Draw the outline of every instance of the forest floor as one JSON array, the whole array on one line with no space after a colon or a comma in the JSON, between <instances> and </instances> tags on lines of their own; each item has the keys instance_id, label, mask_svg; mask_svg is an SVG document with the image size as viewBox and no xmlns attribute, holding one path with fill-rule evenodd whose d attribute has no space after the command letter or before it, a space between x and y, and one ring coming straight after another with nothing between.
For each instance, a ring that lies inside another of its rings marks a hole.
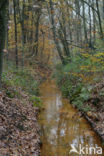
<instances>
[{"instance_id":1,"label":"forest floor","mask_svg":"<svg viewBox=\"0 0 104 156\"><path fill-rule=\"evenodd\" d=\"M36 107L35 107L29 102L28 95L25 94L21 92L22 99L14 98L8 98L6 94L5 96L5 93L0 93L0 156L21 156L19 155L26 156L38 156L40 151L39 148L39 127L37 121L37 117L38 111Z\"/></svg>"},{"instance_id":2,"label":"forest floor","mask_svg":"<svg viewBox=\"0 0 104 156\"><path fill-rule=\"evenodd\" d=\"M40 129L37 120L39 109L39 108L34 106L34 104L30 101L28 93L27 93L19 88L19 93L20 97L16 96L10 97L6 92L6 90L10 90L8 91L11 92L14 90L15 86L14 87L9 85L4 84L2 93L1 91L0 94L0 156L39 156L40 152ZM39 64L38 63L37 68L35 71L35 80L39 81L40 82L45 79L49 72L49 70L46 66L45 68ZM45 72L45 76L44 74Z\"/></svg>"},{"instance_id":3,"label":"forest floor","mask_svg":"<svg viewBox=\"0 0 104 156\"><path fill-rule=\"evenodd\" d=\"M85 107L86 105L88 106L92 109L86 113L84 113L85 118L88 120L93 128L101 138L104 143L104 94L103 96L104 90L104 79L103 81L96 84L92 93L91 97L87 102L86 100Z\"/></svg>"}]
</instances>

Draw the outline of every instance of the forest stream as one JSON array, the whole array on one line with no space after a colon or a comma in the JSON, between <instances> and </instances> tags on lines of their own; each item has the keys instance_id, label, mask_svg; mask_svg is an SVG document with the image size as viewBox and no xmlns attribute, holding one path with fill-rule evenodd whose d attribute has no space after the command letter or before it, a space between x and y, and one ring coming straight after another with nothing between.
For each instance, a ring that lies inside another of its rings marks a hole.
<instances>
[{"instance_id":1,"label":"forest stream","mask_svg":"<svg viewBox=\"0 0 104 156\"><path fill-rule=\"evenodd\" d=\"M80 145L87 148L91 146L96 147L102 147L102 145L100 139L92 129L88 122L82 117L79 115L78 111L69 104L69 100L62 97L61 93L53 80L48 80L42 84L40 88L41 94L41 98L43 102L43 104L44 110L40 113L39 118L39 122L42 129L42 134L41 138L43 143L41 151L41 156L75 156L79 155L75 153L70 153L71 148L71 144L75 145L76 149L78 149L79 145ZM89 154L80 154L83 155L91 155ZM97 154L91 154L92 156L95 155L99 155Z\"/></svg>"}]
</instances>

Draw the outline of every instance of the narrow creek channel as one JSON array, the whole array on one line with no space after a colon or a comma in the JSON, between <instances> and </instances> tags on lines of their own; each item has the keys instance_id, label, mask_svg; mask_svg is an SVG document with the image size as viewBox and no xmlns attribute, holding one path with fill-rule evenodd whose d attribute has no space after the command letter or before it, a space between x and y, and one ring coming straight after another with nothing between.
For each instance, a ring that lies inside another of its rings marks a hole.
<instances>
[{"instance_id":1,"label":"narrow creek channel","mask_svg":"<svg viewBox=\"0 0 104 156\"><path fill-rule=\"evenodd\" d=\"M101 142L99 138L92 129L89 124L84 118L79 116L77 110L72 107L72 105L70 105L68 100L62 97L61 93L53 80L48 80L42 84L40 88L41 94L41 98L43 102L43 104L44 110L40 113L39 118L39 122L42 129L42 135L41 137L43 144L41 151L41 156L75 156L79 155L75 153L70 153L71 146L70 145L74 143L75 147L79 147L80 143L83 147L91 146L98 147L102 147ZM83 154L88 156L90 154ZM91 155L94 156L94 154Z\"/></svg>"}]
</instances>

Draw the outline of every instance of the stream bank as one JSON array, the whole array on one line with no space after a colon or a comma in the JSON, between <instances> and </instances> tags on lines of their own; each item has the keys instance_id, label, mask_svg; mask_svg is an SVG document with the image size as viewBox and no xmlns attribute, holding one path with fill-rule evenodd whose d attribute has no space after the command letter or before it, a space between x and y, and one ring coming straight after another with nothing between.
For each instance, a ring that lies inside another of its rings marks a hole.
<instances>
[{"instance_id":1,"label":"stream bank","mask_svg":"<svg viewBox=\"0 0 104 156\"><path fill-rule=\"evenodd\" d=\"M95 131L100 137L103 143L104 141L104 95L103 97L104 93L104 81L102 81L98 83L97 82L94 88L90 98L86 101L85 105L88 105L91 109L91 111L89 111L86 113L84 113L85 118L87 119Z\"/></svg>"},{"instance_id":2,"label":"stream bank","mask_svg":"<svg viewBox=\"0 0 104 156\"><path fill-rule=\"evenodd\" d=\"M37 65L33 68L33 65L30 69L30 67L25 68L24 71L20 70L21 69L16 70L12 64L11 64L8 69L7 65L4 69L3 78L3 83L2 92L0 92L0 156L39 156L40 154L40 128L37 119L38 119L39 107L39 102L40 98L38 97L39 95L39 84L46 79L46 76L47 76L49 72L49 68L43 66L39 64ZM43 71L48 71L45 75Z\"/></svg>"},{"instance_id":3,"label":"stream bank","mask_svg":"<svg viewBox=\"0 0 104 156\"><path fill-rule=\"evenodd\" d=\"M71 105L81 113L81 115L85 117L91 125L93 129L100 137L102 141L102 144L104 141L104 80L101 75L97 73L91 78L91 73L87 74L88 73L82 73L84 74L83 77L80 73L78 76L78 72L75 70L74 72L73 66L71 64L63 65L60 64L56 66L56 70L54 72L54 77L56 80L56 82L61 91L63 95L63 96L68 98ZM71 67L71 71L70 69Z\"/></svg>"}]
</instances>

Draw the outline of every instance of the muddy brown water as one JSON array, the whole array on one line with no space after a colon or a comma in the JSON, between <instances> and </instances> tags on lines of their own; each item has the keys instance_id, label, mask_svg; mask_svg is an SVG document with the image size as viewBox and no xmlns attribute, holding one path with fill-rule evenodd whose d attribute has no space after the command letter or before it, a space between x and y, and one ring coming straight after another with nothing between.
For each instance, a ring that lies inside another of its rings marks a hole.
<instances>
[{"instance_id":1,"label":"muddy brown water","mask_svg":"<svg viewBox=\"0 0 104 156\"><path fill-rule=\"evenodd\" d=\"M100 139L92 129L89 124L84 118L79 116L77 110L73 108L71 104L69 104L69 100L66 99L62 97L61 93L53 80L48 80L42 84L40 88L41 94L41 98L43 102L43 104L44 110L40 113L39 118L39 122L42 129L42 134L41 138L43 143L41 151L41 156L70 156L85 155L89 156L100 155L104 156L104 152L103 154L99 154L97 153L98 147L104 148L102 147L104 147L101 142ZM74 145L78 152L80 147L78 146L84 147L84 154L80 153L81 154L73 153L75 152L70 153L71 147L71 145ZM96 152L92 150L92 155L89 151L89 147L96 147Z\"/></svg>"}]
</instances>

